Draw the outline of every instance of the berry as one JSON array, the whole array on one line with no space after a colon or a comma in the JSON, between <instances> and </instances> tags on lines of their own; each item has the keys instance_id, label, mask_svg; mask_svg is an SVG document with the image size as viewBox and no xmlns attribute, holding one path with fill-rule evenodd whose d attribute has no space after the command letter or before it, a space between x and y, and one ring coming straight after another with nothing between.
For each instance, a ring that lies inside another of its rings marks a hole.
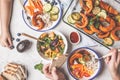
<instances>
[{"instance_id":1,"label":"berry","mask_svg":"<svg viewBox=\"0 0 120 80\"><path fill-rule=\"evenodd\" d=\"M19 42L20 40L21 39L17 38L16 41Z\"/></svg>"},{"instance_id":2,"label":"berry","mask_svg":"<svg viewBox=\"0 0 120 80\"><path fill-rule=\"evenodd\" d=\"M21 36L21 33L17 33L17 36Z\"/></svg>"},{"instance_id":3,"label":"berry","mask_svg":"<svg viewBox=\"0 0 120 80\"><path fill-rule=\"evenodd\" d=\"M57 2L53 3L56 5L57 5Z\"/></svg>"}]
</instances>

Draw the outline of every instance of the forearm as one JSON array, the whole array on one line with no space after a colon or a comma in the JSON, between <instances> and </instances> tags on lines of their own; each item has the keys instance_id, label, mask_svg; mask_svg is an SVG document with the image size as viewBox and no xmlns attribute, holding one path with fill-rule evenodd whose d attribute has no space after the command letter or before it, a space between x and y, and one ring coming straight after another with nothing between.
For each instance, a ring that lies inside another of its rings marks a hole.
<instances>
[{"instance_id":1,"label":"forearm","mask_svg":"<svg viewBox=\"0 0 120 80\"><path fill-rule=\"evenodd\" d=\"M2 32L9 32L9 27L11 14L12 4L13 0L1 0L1 8L0 6L1 10L1 26Z\"/></svg>"}]
</instances>

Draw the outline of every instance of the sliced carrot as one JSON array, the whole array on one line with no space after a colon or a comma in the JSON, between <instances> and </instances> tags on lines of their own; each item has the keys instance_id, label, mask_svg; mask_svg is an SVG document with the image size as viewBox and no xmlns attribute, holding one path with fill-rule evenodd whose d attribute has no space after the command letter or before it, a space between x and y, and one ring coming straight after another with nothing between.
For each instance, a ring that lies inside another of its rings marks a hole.
<instances>
[{"instance_id":1,"label":"sliced carrot","mask_svg":"<svg viewBox=\"0 0 120 80\"><path fill-rule=\"evenodd\" d=\"M33 0L28 0L29 5L28 3L28 5L34 7L34 10L36 8Z\"/></svg>"},{"instance_id":2,"label":"sliced carrot","mask_svg":"<svg viewBox=\"0 0 120 80\"><path fill-rule=\"evenodd\" d=\"M82 56L83 55L79 53L75 53L75 54L71 56L70 60L70 64L73 64L73 61L78 58L81 58Z\"/></svg>"},{"instance_id":3,"label":"sliced carrot","mask_svg":"<svg viewBox=\"0 0 120 80\"><path fill-rule=\"evenodd\" d=\"M83 71L83 65L81 64L75 64L70 67L73 69L73 70L77 68L80 68L81 71Z\"/></svg>"},{"instance_id":4,"label":"sliced carrot","mask_svg":"<svg viewBox=\"0 0 120 80\"><path fill-rule=\"evenodd\" d=\"M28 14L30 14L32 17L34 13L34 8L31 6L25 6L25 8Z\"/></svg>"},{"instance_id":5,"label":"sliced carrot","mask_svg":"<svg viewBox=\"0 0 120 80\"><path fill-rule=\"evenodd\" d=\"M110 32L107 32L103 33L105 32L101 32L97 34L98 37L102 39L108 37L110 34Z\"/></svg>"},{"instance_id":6,"label":"sliced carrot","mask_svg":"<svg viewBox=\"0 0 120 80\"><path fill-rule=\"evenodd\" d=\"M34 4L37 9L42 13L43 11L43 9L40 5L38 1L35 1Z\"/></svg>"}]
</instances>

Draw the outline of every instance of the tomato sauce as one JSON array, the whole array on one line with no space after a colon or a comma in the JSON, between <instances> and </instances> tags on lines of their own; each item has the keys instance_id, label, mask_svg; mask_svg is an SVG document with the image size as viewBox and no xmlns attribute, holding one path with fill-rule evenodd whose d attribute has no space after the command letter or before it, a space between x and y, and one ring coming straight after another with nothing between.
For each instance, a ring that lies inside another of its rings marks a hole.
<instances>
[{"instance_id":1,"label":"tomato sauce","mask_svg":"<svg viewBox=\"0 0 120 80\"><path fill-rule=\"evenodd\" d=\"M79 36L76 32L72 32L70 35L70 39L72 43L77 43L79 40Z\"/></svg>"}]
</instances>

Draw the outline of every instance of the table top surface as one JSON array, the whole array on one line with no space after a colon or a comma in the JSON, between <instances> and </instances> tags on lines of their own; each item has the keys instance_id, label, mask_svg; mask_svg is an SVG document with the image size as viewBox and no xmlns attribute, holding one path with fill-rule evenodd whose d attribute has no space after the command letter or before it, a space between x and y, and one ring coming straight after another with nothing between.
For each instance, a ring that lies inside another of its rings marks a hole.
<instances>
[{"instance_id":1,"label":"table top surface","mask_svg":"<svg viewBox=\"0 0 120 80\"><path fill-rule=\"evenodd\" d=\"M38 64L42 61L45 64L50 63L50 61L45 60L39 55L37 51L36 46L37 41L34 40L29 38L23 37L21 37L17 36L17 33L20 33L25 32L31 35L38 37L42 32L37 32L33 30L28 27L27 26L23 20L22 15L22 9L20 5L19 4L18 0L14 0L13 12L12 14L11 27L11 31L12 35L15 39L14 41L13 41L15 48L18 42L16 42L17 37L18 38L20 38L20 40L28 39L32 42L32 46L31 49L27 50L26 52L22 53L17 52L16 48L12 49L14 50L10 50L6 48L4 48L0 46L1 55L0 58L0 72L2 72L5 65L10 62L14 62L19 63L25 65L25 66L28 71L29 75L27 80L49 80L39 71L34 69L34 65L37 64ZM67 52L69 53L75 49L81 47L89 47L93 49L99 53L101 55L107 54L109 50L103 46L94 41L87 36L79 32L82 38L82 40L78 45L74 45L70 44L69 40L69 36L70 32L75 31L76 31L75 29L66 24L61 20L61 22L57 25L56 29L55 27L54 29L59 31L63 33L67 39L69 44L67 45L71 47L69 47ZM94 79L97 80L112 80L110 76L110 74L106 65L107 64L103 64L102 67L101 73ZM69 80L75 80L70 75L67 69L67 66L66 61L62 67L64 70L66 75L68 76ZM64 3L64 13L65 11L65 10L69 4L70 0L61 0L62 3ZM112 4L116 4L116 2L112 2L112 0L106 0L111 2L109 3Z\"/></svg>"}]
</instances>

